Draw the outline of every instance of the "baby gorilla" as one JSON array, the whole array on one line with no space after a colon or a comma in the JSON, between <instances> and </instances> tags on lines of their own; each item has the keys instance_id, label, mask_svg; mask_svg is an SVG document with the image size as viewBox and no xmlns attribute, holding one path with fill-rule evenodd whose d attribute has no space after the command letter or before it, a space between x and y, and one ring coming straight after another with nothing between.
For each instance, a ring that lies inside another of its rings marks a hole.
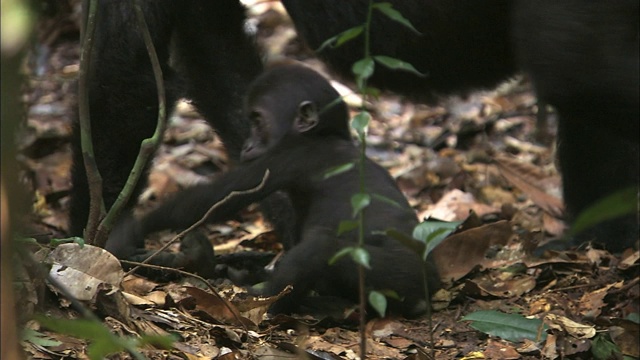
<instances>
[{"instance_id":1,"label":"baby gorilla","mask_svg":"<svg viewBox=\"0 0 640 360\"><path fill-rule=\"evenodd\" d=\"M251 124L251 136L246 140L241 154L243 163L211 184L201 185L184 190L139 220L127 219L115 229L105 247L120 259L133 258L144 246L144 235L165 229L182 230L203 217L207 210L233 191L252 189L259 185L267 169L270 173L263 187L256 191L232 197L213 212L207 220L211 222L221 220L277 191L284 191L290 196L295 210L296 240L285 246L286 252L267 284L266 295L276 295L288 285L293 285L293 290L272 306L271 313L286 313L295 311L303 297L313 290L335 294L354 300L358 300L358 273L355 263L346 256L330 266L328 260L341 249L358 243L356 231L336 235L340 222L352 218L351 196L359 192L359 177L357 166L333 176L325 176L331 168L359 161L359 151L352 141L348 123L349 115L345 103L337 100L340 96L323 77L310 69L295 65L280 65L267 71L252 83L245 101L245 112ZM415 214L389 174L370 159L366 159L364 165L366 193L378 195L364 211L365 247L370 255L371 269L366 272L366 284L369 289L395 291L401 300L389 300L389 310L412 316L425 310L422 274L423 264L418 255L380 232L391 228L410 235L418 222ZM439 278L432 262L427 263L429 287L433 291L439 287ZM395 205L380 198L391 200Z\"/></svg>"}]
</instances>

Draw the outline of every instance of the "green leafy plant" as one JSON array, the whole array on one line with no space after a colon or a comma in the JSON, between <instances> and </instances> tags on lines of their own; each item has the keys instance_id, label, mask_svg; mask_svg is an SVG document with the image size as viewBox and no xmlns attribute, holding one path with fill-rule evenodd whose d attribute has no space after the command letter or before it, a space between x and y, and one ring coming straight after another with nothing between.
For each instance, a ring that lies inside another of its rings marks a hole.
<instances>
[{"instance_id":1,"label":"green leafy plant","mask_svg":"<svg viewBox=\"0 0 640 360\"><path fill-rule=\"evenodd\" d=\"M366 300L383 318L387 308L387 297L397 297L397 295L383 290L371 290L367 298L364 288L364 270L370 268L370 256L364 246L364 212L373 199L386 202L391 206L400 206L394 202L380 195L368 193L366 187L364 171L367 130L372 116L365 108L365 104L369 96L377 97L381 93L377 89L368 86L368 82L375 71L376 63L393 70L407 71L418 76L427 76L418 71L414 66L399 59L387 56L371 54L370 49L370 38L372 19L374 11L378 12L416 33L420 34L410 22L388 2L376 2L370 0L368 5L365 23L346 30L325 41L317 51L321 51L327 48L339 47L361 36L364 38L363 57L352 65L352 71L355 76L358 92L362 98L362 104L360 110L352 119L351 126L356 132L360 141L360 154L357 164L349 163L330 169L324 174L325 178L331 177L349 170L357 166L359 174L359 192L351 196L352 212L353 219L344 219L339 225L338 235L358 229L358 244L340 250L329 260L331 265L344 256L349 256L358 265L360 294L361 357L364 358L366 351L364 333ZM421 236L421 241L412 238L407 242L412 244L414 249L426 260L427 255L435 245L428 247L426 240L431 237L424 234L426 230L419 229L417 234ZM443 229L434 232L446 236L449 232ZM428 294L425 277L425 294ZM397 237L405 237L399 233Z\"/></svg>"},{"instance_id":2,"label":"green leafy plant","mask_svg":"<svg viewBox=\"0 0 640 360\"><path fill-rule=\"evenodd\" d=\"M379 195L367 193L364 175L364 170L367 130L372 116L364 107L368 96L378 96L379 90L368 86L368 81L374 73L376 63L395 70L409 71L419 76L424 76L410 64L398 59L387 56L370 54L370 34L373 12L378 11L393 20L419 34L408 19L404 18L390 3L384 2L375 3L370 0L365 22L361 25L348 29L324 42L317 51L321 51L326 48L341 46L361 36L364 36L364 57L353 64L352 71L355 76L358 90L362 97L362 105L360 110L352 119L351 126L356 132L360 141L360 157L357 164L348 163L328 170L324 175L325 178L337 175L358 166L360 181L360 188L358 193L352 195L351 201L354 219L345 219L339 224L338 235L358 229L358 245L342 249L330 259L330 264L334 263L342 257L349 255L360 267L369 268L369 255L364 247L364 211L369 205L373 198L398 206L391 200ZM386 302L380 301L382 293L376 292L369 296L370 303L382 317L386 311Z\"/></svg>"}]
</instances>

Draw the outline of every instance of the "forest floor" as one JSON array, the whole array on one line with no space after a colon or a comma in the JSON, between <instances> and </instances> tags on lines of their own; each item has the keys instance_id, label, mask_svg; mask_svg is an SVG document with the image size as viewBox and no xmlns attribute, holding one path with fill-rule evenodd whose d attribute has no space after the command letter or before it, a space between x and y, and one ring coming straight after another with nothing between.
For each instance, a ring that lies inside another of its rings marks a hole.
<instances>
[{"instance_id":1,"label":"forest floor","mask_svg":"<svg viewBox=\"0 0 640 360\"><path fill-rule=\"evenodd\" d=\"M555 115L551 109L544 122L538 119L538 105L526 78L516 78L497 89L444 99L432 107L388 93L366 104L373 117L367 139L368 155L390 171L421 220L465 221L464 228L446 240L434 254L446 286L434 296L432 319L424 316L415 319L371 317L365 330L369 359L428 359L435 348L435 359L588 359L616 344L625 355L638 357L640 279L638 272L639 252L630 250L616 256L592 247L533 255L536 246L561 237L564 231L560 178L554 165ZM119 291L99 291L87 302L112 332L122 336L175 334L178 339L168 351L149 344L139 348L143 355L152 359L277 359L281 358L354 359L359 356L359 332L353 304L320 298L321 305L300 315L264 317L269 301L255 299L229 281L233 272L254 272L256 265L231 265L223 262L238 256L246 263L253 258L241 254L277 254L282 246L256 208L249 208L232 221L205 226L223 276L211 282L216 291L236 308L241 320L195 278L159 284L132 274L122 280L118 262L99 253L86 254L83 264L67 265L94 279L117 278ZM34 194L33 215L29 217L27 236L39 239L65 238L71 161L69 145L80 50L75 22L64 18L40 24L40 43L34 46L25 67L29 80L24 99L29 113L19 141L23 180ZM188 102L179 103L149 174L149 185L139 199L142 212L183 187L211 180L228 166L224 149L214 132ZM32 359L87 358L87 345L98 343L92 336L56 330L30 318L35 312L49 317L72 319L80 316L64 297L33 279L33 274L20 271L16 281L22 285L18 294L29 335L22 342L26 354ZM268 62L286 58L298 60L330 76L319 60L303 46L278 2L250 5L251 21ZM355 113L360 101L351 84L331 79ZM149 248L158 248L173 237L165 232L148 241ZM109 358L132 358L123 351ZM67 256L54 250L56 261ZM473 322L463 317L477 315Z\"/></svg>"}]
</instances>

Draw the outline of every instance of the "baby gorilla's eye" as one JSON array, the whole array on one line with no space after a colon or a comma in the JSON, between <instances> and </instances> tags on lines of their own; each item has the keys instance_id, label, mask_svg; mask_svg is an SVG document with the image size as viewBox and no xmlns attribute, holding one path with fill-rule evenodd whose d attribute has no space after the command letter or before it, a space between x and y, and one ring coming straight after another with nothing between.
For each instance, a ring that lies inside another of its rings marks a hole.
<instances>
[{"instance_id":1,"label":"baby gorilla's eye","mask_svg":"<svg viewBox=\"0 0 640 360\"><path fill-rule=\"evenodd\" d=\"M263 126L263 118L261 113L257 111L252 111L249 115L251 126L253 126L257 128L262 128Z\"/></svg>"}]
</instances>

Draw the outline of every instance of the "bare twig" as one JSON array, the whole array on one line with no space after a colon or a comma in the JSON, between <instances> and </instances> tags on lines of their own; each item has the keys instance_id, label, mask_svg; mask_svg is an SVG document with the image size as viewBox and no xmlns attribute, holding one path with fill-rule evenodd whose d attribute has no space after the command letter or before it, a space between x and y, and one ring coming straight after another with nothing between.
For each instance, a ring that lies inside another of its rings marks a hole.
<instances>
[{"instance_id":1,"label":"bare twig","mask_svg":"<svg viewBox=\"0 0 640 360\"><path fill-rule=\"evenodd\" d=\"M147 264L151 259L161 252L167 249L172 244L185 236L196 228L203 224L212 213L218 208L234 197L254 193L261 190L264 186L271 172L267 169L261 181L256 187L246 190L232 191L221 200L211 206L202 218L185 230L178 234L166 244L142 262L136 262L121 260L121 262L128 264L135 265L135 267L128 271L125 276L130 274L141 266L166 271L174 271L183 275L192 277L200 280L210 289L212 293L222 301L227 309L231 312L236 320L247 334L247 338L250 339L248 335L249 331L245 324L241 321L240 316L234 308L223 298L217 292L205 279L197 275L181 270L155 265Z\"/></svg>"},{"instance_id":2,"label":"bare twig","mask_svg":"<svg viewBox=\"0 0 640 360\"><path fill-rule=\"evenodd\" d=\"M250 189L244 190L232 191L221 200L212 205L203 216L203 217L188 228L178 234L168 242L143 261L142 264L146 264L159 253L165 250L174 243L185 236L190 232L204 223L214 211L234 197L254 193L261 190L264 186L269 177L270 171L267 169L260 183L255 187ZM135 267L129 271L124 275L128 275L134 272L139 267Z\"/></svg>"},{"instance_id":3,"label":"bare twig","mask_svg":"<svg viewBox=\"0 0 640 360\"><path fill-rule=\"evenodd\" d=\"M199 275L182 270L174 268L150 264L142 262L137 262L125 260L121 260L121 262L130 265L134 265L136 268L143 267L157 270L173 272L189 277L194 278L202 282L211 292L214 295L222 302L229 311L233 314L234 318L247 334L248 338L248 329L244 323L240 320L240 315L236 309L230 305L228 301L222 297L210 283L205 279Z\"/></svg>"}]
</instances>

